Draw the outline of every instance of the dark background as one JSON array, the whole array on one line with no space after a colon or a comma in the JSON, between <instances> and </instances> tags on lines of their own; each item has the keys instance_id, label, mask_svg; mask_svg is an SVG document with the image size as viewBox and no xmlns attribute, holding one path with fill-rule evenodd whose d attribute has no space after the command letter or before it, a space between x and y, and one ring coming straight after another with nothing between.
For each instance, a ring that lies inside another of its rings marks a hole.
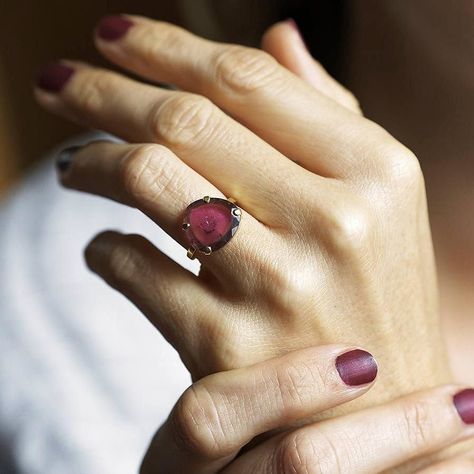
<instances>
[{"instance_id":1,"label":"dark background","mask_svg":"<svg viewBox=\"0 0 474 474\"><path fill-rule=\"evenodd\" d=\"M297 21L312 52L334 75L339 76L338 59L343 28L342 1L266 0L181 0L177 1L159 0L112 0L61 1L57 0L0 0L0 193L4 192L50 148L65 138L81 131L80 128L48 114L38 107L32 97L32 85L38 70L45 62L60 58L80 59L97 64L105 64L94 49L92 38L94 28L100 18L106 14L127 13L140 14L158 19L181 24L201 35L214 39L257 46L264 29L275 21L292 17Z\"/></svg>"}]
</instances>

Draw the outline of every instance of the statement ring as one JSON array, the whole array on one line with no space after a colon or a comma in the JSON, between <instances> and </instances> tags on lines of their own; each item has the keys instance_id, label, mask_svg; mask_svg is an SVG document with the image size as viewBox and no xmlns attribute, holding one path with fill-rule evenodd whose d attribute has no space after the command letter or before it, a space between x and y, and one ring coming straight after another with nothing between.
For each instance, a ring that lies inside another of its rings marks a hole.
<instances>
[{"instance_id":1,"label":"statement ring","mask_svg":"<svg viewBox=\"0 0 474 474\"><path fill-rule=\"evenodd\" d=\"M207 255L221 248L229 242L235 234L241 221L242 213L241 209L235 204L235 200L231 198L226 199L205 197L191 203L185 210L182 226L189 244L187 255L190 259L194 259L197 251Z\"/></svg>"}]
</instances>

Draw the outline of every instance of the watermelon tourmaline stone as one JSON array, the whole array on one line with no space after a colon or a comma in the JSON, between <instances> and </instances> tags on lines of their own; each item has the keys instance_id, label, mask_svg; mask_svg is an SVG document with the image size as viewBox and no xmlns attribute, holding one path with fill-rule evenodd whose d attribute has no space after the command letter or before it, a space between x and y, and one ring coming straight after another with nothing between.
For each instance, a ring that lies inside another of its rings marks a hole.
<instances>
[{"instance_id":1,"label":"watermelon tourmaline stone","mask_svg":"<svg viewBox=\"0 0 474 474\"><path fill-rule=\"evenodd\" d=\"M195 249L205 253L209 253L223 247L234 235L240 223L241 217L241 212L240 208L230 201L225 199L205 197L190 204L185 210L183 222L183 228L190 246Z\"/></svg>"}]
</instances>

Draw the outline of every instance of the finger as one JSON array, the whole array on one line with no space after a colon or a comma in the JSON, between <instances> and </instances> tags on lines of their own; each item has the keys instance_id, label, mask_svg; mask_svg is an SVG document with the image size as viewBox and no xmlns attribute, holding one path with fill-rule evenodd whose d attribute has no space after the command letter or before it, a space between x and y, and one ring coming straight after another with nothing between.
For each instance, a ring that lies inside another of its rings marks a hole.
<instances>
[{"instance_id":1,"label":"finger","mask_svg":"<svg viewBox=\"0 0 474 474\"><path fill-rule=\"evenodd\" d=\"M226 198L218 189L176 157L170 150L163 146L154 144L122 144L105 141L96 141L80 148L65 149L59 156L58 161L61 183L66 187L106 197L141 210L150 217L172 237L185 246L186 242L179 222L187 205L195 200L207 195Z\"/></svg>"},{"instance_id":2,"label":"finger","mask_svg":"<svg viewBox=\"0 0 474 474\"><path fill-rule=\"evenodd\" d=\"M454 459L450 459L442 462L437 463L429 467L418 472L418 474L466 474L474 472L474 453L464 455L455 457Z\"/></svg>"},{"instance_id":3,"label":"finger","mask_svg":"<svg viewBox=\"0 0 474 474\"><path fill-rule=\"evenodd\" d=\"M287 159L247 129L226 115L205 98L191 94L166 90L139 83L115 73L74 63L46 68L40 77L39 87L35 90L38 101L49 110L93 127L105 130L133 142L160 143L173 151L189 166L228 196L236 199L240 206L265 223L282 224L281 201L275 191L276 184L289 201L298 193L292 183L307 180L302 169ZM56 78L64 68L72 71L59 92L46 91L45 79Z\"/></svg>"},{"instance_id":4,"label":"finger","mask_svg":"<svg viewBox=\"0 0 474 474\"><path fill-rule=\"evenodd\" d=\"M154 144L120 144L109 142L94 142L84 147L64 150L59 157L60 177L62 184L67 187L103 196L137 208L146 214L173 238L185 247L189 245L181 226L184 211L189 203L208 195L221 198L226 198L218 189L176 157L171 151L163 146ZM246 239L264 235L263 226L251 216L243 211L241 223L245 231L235 236L241 246L246 244ZM230 264L227 255L235 252L235 243L234 238L219 254L220 266ZM212 260L215 268L216 259Z\"/></svg>"},{"instance_id":5,"label":"finger","mask_svg":"<svg viewBox=\"0 0 474 474\"><path fill-rule=\"evenodd\" d=\"M335 345L304 349L248 367L210 375L191 386L178 401L167 422L157 434L150 446L142 467L142 473L179 472L215 472L233 458L242 447L259 434L277 428L281 428L306 417L341 404L360 396L369 389L376 376L377 364L368 352Z\"/></svg>"},{"instance_id":6,"label":"finger","mask_svg":"<svg viewBox=\"0 0 474 474\"><path fill-rule=\"evenodd\" d=\"M277 23L271 26L265 33L262 39L262 49L270 54L281 64L319 91L341 105L358 114L362 114L359 104L354 95L329 75L320 63L313 58L305 44L297 25L294 20L289 20Z\"/></svg>"},{"instance_id":7,"label":"finger","mask_svg":"<svg viewBox=\"0 0 474 474\"><path fill-rule=\"evenodd\" d=\"M84 147L65 150L60 154L58 164L62 184L67 187L103 196L137 208L146 214L174 239L185 247L189 247L182 225L184 211L190 203L205 196L226 198L218 189L180 160L165 146L153 144L121 144L103 141L92 143ZM246 258L257 241L264 242L268 233L264 226L243 210L238 232L231 241L217 252L205 257L200 252L196 252L196 256L205 262L205 266L222 275L227 275L229 266L233 266L237 257ZM233 275L233 283L235 287L235 275Z\"/></svg>"},{"instance_id":8,"label":"finger","mask_svg":"<svg viewBox=\"0 0 474 474\"><path fill-rule=\"evenodd\" d=\"M85 257L89 268L111 286L120 292L139 308L160 332L176 349L189 369L195 369L188 354L195 354L198 348L194 345L200 343L196 339L202 321L201 316L212 304L214 296L199 279L162 253L148 241L139 235L125 235L115 232L110 231L100 234L92 240L85 250Z\"/></svg>"},{"instance_id":9,"label":"finger","mask_svg":"<svg viewBox=\"0 0 474 474\"><path fill-rule=\"evenodd\" d=\"M175 26L134 16L124 18L132 25L121 37L111 41L103 36L104 24L112 20L106 19L98 27L96 38L97 47L109 59L119 65L152 80L174 83L182 89L198 93L208 97L283 153L314 172L331 177L347 177L355 175L354 168L373 161L373 141L395 143L381 128L342 107L304 82L278 63L264 51L239 46L219 44L199 38ZM357 158L349 150L358 150Z\"/></svg>"},{"instance_id":10,"label":"finger","mask_svg":"<svg viewBox=\"0 0 474 474\"><path fill-rule=\"evenodd\" d=\"M398 465L412 458L429 453L474 435L474 402L474 390L459 391L457 387L447 386L411 395L382 406L361 411L353 414L304 427L266 442L236 460L225 473L245 473L304 472L305 467L312 473L310 466L320 466L314 471L359 473L378 472Z\"/></svg>"}]
</instances>

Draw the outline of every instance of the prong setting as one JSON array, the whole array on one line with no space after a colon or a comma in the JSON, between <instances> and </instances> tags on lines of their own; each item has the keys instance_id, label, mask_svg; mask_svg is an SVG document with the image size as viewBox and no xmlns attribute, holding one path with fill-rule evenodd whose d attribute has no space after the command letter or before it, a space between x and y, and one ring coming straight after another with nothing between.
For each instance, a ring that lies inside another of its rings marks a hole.
<instances>
[{"instance_id":1,"label":"prong setting","mask_svg":"<svg viewBox=\"0 0 474 474\"><path fill-rule=\"evenodd\" d=\"M234 199L213 198L209 196L205 196L201 199L193 202L186 208L182 224L182 228L189 243L189 248L186 255L191 259L195 258L198 251L205 255L209 255L227 244L235 234L240 224L242 213L241 209L236 205Z\"/></svg>"}]
</instances>

